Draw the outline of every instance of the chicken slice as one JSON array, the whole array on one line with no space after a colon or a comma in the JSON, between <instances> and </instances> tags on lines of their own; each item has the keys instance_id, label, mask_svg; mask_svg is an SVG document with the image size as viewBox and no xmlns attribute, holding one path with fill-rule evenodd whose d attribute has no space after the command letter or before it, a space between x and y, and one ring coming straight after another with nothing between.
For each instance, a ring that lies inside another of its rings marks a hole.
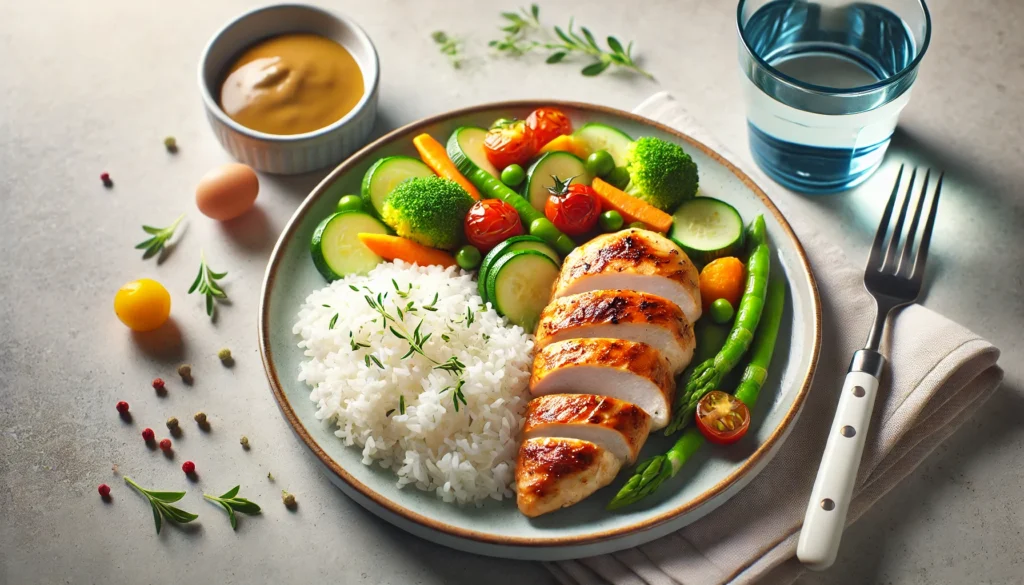
<instances>
[{"instance_id":1,"label":"chicken slice","mask_svg":"<svg viewBox=\"0 0 1024 585\"><path fill-rule=\"evenodd\" d=\"M557 298L545 308L541 315L536 337L538 350L561 340L585 338L615 338L644 343L657 349L666 360L673 375L680 373L692 359L695 343L692 327L676 304L662 297L646 293L624 290L598 290Z\"/></svg>"},{"instance_id":2,"label":"chicken slice","mask_svg":"<svg viewBox=\"0 0 1024 585\"><path fill-rule=\"evenodd\" d=\"M647 438L651 428L650 417L637 405L611 397L591 394L553 394L535 398L529 402L525 418L524 438L548 437L572 438L593 442L627 463L634 462Z\"/></svg>"},{"instance_id":3,"label":"chicken slice","mask_svg":"<svg viewBox=\"0 0 1024 585\"><path fill-rule=\"evenodd\" d=\"M671 240L655 232L639 229L627 229L614 233L601 235L577 248L565 258L560 275L554 286L554 298L593 290L608 289L634 290L661 296L678 305L690 323L695 323L701 315L701 300L698 283L698 271L683 250Z\"/></svg>"},{"instance_id":4,"label":"chicken slice","mask_svg":"<svg viewBox=\"0 0 1024 585\"><path fill-rule=\"evenodd\" d=\"M540 437L523 441L518 454L516 470L517 503L521 512L528 517L534 517L576 504L613 480L621 468L623 460L593 442L571 438Z\"/></svg>"},{"instance_id":5,"label":"chicken slice","mask_svg":"<svg viewBox=\"0 0 1024 585\"><path fill-rule=\"evenodd\" d=\"M549 344L535 355L529 391L535 396L551 394L585 392L609 397L637 405L650 417L653 431L662 428L668 424L675 392L675 379L660 352L649 345L621 339L595 338L591 339L572 339Z\"/></svg>"}]
</instances>

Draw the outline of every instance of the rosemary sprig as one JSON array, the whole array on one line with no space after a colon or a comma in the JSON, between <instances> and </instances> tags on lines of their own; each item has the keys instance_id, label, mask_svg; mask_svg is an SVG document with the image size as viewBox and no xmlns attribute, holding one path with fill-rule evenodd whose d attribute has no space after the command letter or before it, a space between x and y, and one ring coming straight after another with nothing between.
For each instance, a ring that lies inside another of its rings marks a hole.
<instances>
[{"instance_id":1,"label":"rosemary sprig","mask_svg":"<svg viewBox=\"0 0 1024 585\"><path fill-rule=\"evenodd\" d=\"M450 36L442 31L436 31L431 34L431 37L439 49L441 53L447 57L449 62L453 68L457 69L461 68L464 58L462 54L462 44L461 40Z\"/></svg>"},{"instance_id":2,"label":"rosemary sprig","mask_svg":"<svg viewBox=\"0 0 1024 585\"><path fill-rule=\"evenodd\" d=\"M544 50L550 52L545 62L549 64L556 64L573 55L579 55L591 57L594 61L583 68L580 73L585 76L597 76L613 65L620 67L654 80L653 75L639 66L632 56L633 41L624 46L614 35L606 37L607 49L600 47L595 37L587 27L581 26L577 32L574 19L571 18L566 29L557 26L553 27L554 39L548 32L542 36L540 41L535 38L543 32L539 18L539 9L536 4L532 4L529 12L522 8L519 13L507 12L500 15L509 23L499 29L506 33L504 38L490 41L489 45L499 52L515 57L519 57L533 50Z\"/></svg>"},{"instance_id":3,"label":"rosemary sprig","mask_svg":"<svg viewBox=\"0 0 1024 585\"><path fill-rule=\"evenodd\" d=\"M248 499L237 497L240 487L237 485L221 496L214 496L203 493L204 498L221 506L227 511L232 529L237 529L237 523L236 512L243 513L249 515L261 514L261 507Z\"/></svg>"},{"instance_id":4,"label":"rosemary sprig","mask_svg":"<svg viewBox=\"0 0 1024 585\"><path fill-rule=\"evenodd\" d=\"M143 259L148 259L164 250L166 244L173 236L180 223L184 218L186 214L182 214L168 226L164 228L143 225L142 229L152 237L140 243L135 246L136 249L145 249Z\"/></svg>"},{"instance_id":5,"label":"rosemary sprig","mask_svg":"<svg viewBox=\"0 0 1024 585\"><path fill-rule=\"evenodd\" d=\"M201 251L201 262L198 274L195 280L189 289L188 294L198 291L201 294L206 295L206 313L212 318L214 315L214 298L221 300L227 299L227 295L220 286L217 281L223 278L227 275L227 271L220 273L214 272L206 263L204 252Z\"/></svg>"},{"instance_id":6,"label":"rosemary sprig","mask_svg":"<svg viewBox=\"0 0 1024 585\"><path fill-rule=\"evenodd\" d=\"M169 504L179 501L184 496L186 492L174 492L150 490L143 488L126 476L123 480L141 494L146 497L151 506L157 534L160 533L163 518L180 524L190 523L199 516L180 509Z\"/></svg>"}]
</instances>

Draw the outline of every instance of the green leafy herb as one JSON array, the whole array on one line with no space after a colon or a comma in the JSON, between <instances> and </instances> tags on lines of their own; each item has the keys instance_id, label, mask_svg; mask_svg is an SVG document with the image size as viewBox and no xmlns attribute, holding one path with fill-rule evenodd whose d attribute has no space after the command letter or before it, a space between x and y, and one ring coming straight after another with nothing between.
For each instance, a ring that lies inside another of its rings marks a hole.
<instances>
[{"instance_id":1,"label":"green leafy herb","mask_svg":"<svg viewBox=\"0 0 1024 585\"><path fill-rule=\"evenodd\" d=\"M221 300L227 299L227 295L220 286L217 281L223 278L227 275L227 271L220 273L215 272L207 265L204 254L201 250L201 263L197 277L189 289L188 294L198 291L201 294L206 295L206 313L212 318L214 315L214 298Z\"/></svg>"},{"instance_id":2,"label":"green leafy herb","mask_svg":"<svg viewBox=\"0 0 1024 585\"><path fill-rule=\"evenodd\" d=\"M227 511L232 529L237 529L236 511L237 512L249 515L261 514L261 508L257 504L246 499L237 496L240 486L236 486L219 497L203 493L204 498L220 505ZM271 478L270 473L267 478Z\"/></svg>"},{"instance_id":3,"label":"green leafy herb","mask_svg":"<svg viewBox=\"0 0 1024 585\"><path fill-rule=\"evenodd\" d=\"M460 407L460 402L464 405L468 404L462 390L465 382L460 377L455 387L450 387L446 388L442 391L453 390L453 403L455 411L459 413Z\"/></svg>"},{"instance_id":4,"label":"green leafy herb","mask_svg":"<svg viewBox=\"0 0 1024 585\"><path fill-rule=\"evenodd\" d=\"M450 36L442 31L436 31L432 33L431 37L438 46L441 53L446 56L453 68L458 69L460 68L464 60L462 53L462 43L460 40Z\"/></svg>"},{"instance_id":5,"label":"green leafy herb","mask_svg":"<svg viewBox=\"0 0 1024 585\"><path fill-rule=\"evenodd\" d=\"M162 228L144 225L141 228L152 237L136 245L135 249L145 249L143 259L148 259L161 252L167 243L173 236L180 223L184 218L186 214L182 214L172 223L168 227Z\"/></svg>"},{"instance_id":6,"label":"green leafy herb","mask_svg":"<svg viewBox=\"0 0 1024 585\"><path fill-rule=\"evenodd\" d=\"M437 292L432 301L427 305L423 305L423 309L428 311L435 312L437 311L436 304L438 302L439 296Z\"/></svg>"},{"instance_id":7,"label":"green leafy herb","mask_svg":"<svg viewBox=\"0 0 1024 585\"><path fill-rule=\"evenodd\" d=\"M404 395L400 395L399 410L400 414L404 416L406 410L405 406L405 402Z\"/></svg>"},{"instance_id":8,"label":"green leafy herb","mask_svg":"<svg viewBox=\"0 0 1024 585\"><path fill-rule=\"evenodd\" d=\"M331 319L329 323L329 329L332 330L336 324L337 321L339 317L339 313L335 313Z\"/></svg>"},{"instance_id":9,"label":"green leafy herb","mask_svg":"<svg viewBox=\"0 0 1024 585\"><path fill-rule=\"evenodd\" d=\"M365 344L354 340L354 336L352 331L350 331L349 334L350 339L350 343L352 351L357 351L361 348L369 348L370 346L369 344Z\"/></svg>"},{"instance_id":10,"label":"green leafy herb","mask_svg":"<svg viewBox=\"0 0 1024 585\"><path fill-rule=\"evenodd\" d=\"M499 29L506 34L502 39L490 41L489 45L500 53L515 57L521 56L535 50L548 51L547 64L555 64L561 62L568 57L578 55L591 58L593 62L581 69L581 74L588 77L598 75L614 65L654 80L653 75L639 66L635 61L632 54L633 43L629 42L625 47L615 36L606 37L607 49L601 47L590 29L581 26L577 32L573 18L565 29L555 25L552 30L554 35L542 28L539 18L539 7L532 3L530 10L520 8L520 13L508 12L500 13L506 24Z\"/></svg>"},{"instance_id":11,"label":"green leafy herb","mask_svg":"<svg viewBox=\"0 0 1024 585\"><path fill-rule=\"evenodd\" d=\"M199 516L180 509L169 504L179 501L186 493L148 490L140 486L128 477L126 475L123 480L141 494L145 496L151 505L157 534L160 533L163 518L179 524L189 523Z\"/></svg>"}]
</instances>

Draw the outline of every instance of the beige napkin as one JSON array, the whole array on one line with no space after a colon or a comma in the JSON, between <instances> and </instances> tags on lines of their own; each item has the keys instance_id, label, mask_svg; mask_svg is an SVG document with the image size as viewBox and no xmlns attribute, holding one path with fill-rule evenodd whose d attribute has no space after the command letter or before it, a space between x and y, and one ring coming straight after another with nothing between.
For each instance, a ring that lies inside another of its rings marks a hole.
<instances>
[{"instance_id":1,"label":"beige napkin","mask_svg":"<svg viewBox=\"0 0 1024 585\"><path fill-rule=\"evenodd\" d=\"M796 231L810 259L822 299L822 347L814 383L797 424L780 451L759 476L733 498L729 504L673 534L643 546L608 555L546 564L563 585L735 585L759 582L769 585L791 584L803 570L794 554L804 511L851 355L864 342L873 314L873 302L862 286L862 269L847 262L842 252L799 218L786 212L778 197L773 197ZM851 523L920 464L930 452L995 391L1002 377L996 348L967 329L920 305L911 305L892 316L883 351L890 363L883 378L848 519ZM737 163L668 93L662 92L646 100L634 112L687 133ZM779 188L749 167L746 171L769 193Z\"/></svg>"}]
</instances>

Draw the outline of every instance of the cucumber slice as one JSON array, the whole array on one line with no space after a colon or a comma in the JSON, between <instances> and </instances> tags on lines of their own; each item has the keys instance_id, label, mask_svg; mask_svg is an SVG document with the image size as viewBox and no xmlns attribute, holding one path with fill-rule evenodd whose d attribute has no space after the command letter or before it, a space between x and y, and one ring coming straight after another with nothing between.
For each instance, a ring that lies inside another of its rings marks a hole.
<instances>
[{"instance_id":1,"label":"cucumber slice","mask_svg":"<svg viewBox=\"0 0 1024 585\"><path fill-rule=\"evenodd\" d=\"M575 177L574 182L590 186L593 177L587 172L584 162L572 153L561 151L554 151L543 154L528 170L526 188L524 194L534 208L543 213L550 194L548 190L554 186L553 175L564 181L570 177Z\"/></svg>"},{"instance_id":2,"label":"cucumber slice","mask_svg":"<svg viewBox=\"0 0 1024 585\"><path fill-rule=\"evenodd\" d=\"M547 255L535 250L517 250L504 255L495 263L488 275L488 296L499 314L503 315L513 324L521 326L529 333L534 333L541 313L550 300L553 284L559 273L559 265Z\"/></svg>"},{"instance_id":3,"label":"cucumber slice","mask_svg":"<svg viewBox=\"0 0 1024 585\"><path fill-rule=\"evenodd\" d=\"M478 291L485 301L489 300L486 289L487 277L491 268L497 260L511 251L520 250L537 250L547 255L553 260L560 265L561 260L556 251L541 238L531 235L520 235L511 237L495 246L484 258L480 265L478 276Z\"/></svg>"},{"instance_id":4,"label":"cucumber slice","mask_svg":"<svg viewBox=\"0 0 1024 585\"><path fill-rule=\"evenodd\" d=\"M384 260L370 250L358 240L358 233L388 233L387 227L377 219L362 211L340 211L329 216L320 223L314 232L311 241L311 252L314 264L326 280L332 281L350 274L365 274Z\"/></svg>"},{"instance_id":5,"label":"cucumber slice","mask_svg":"<svg viewBox=\"0 0 1024 585\"><path fill-rule=\"evenodd\" d=\"M469 175L473 169L480 169L494 177L500 177L500 172L488 159L483 145L488 131L477 127L459 127L452 133L446 147L449 157L459 171L465 175Z\"/></svg>"},{"instance_id":6,"label":"cucumber slice","mask_svg":"<svg viewBox=\"0 0 1024 585\"><path fill-rule=\"evenodd\" d=\"M742 218L735 208L725 202L709 197L697 197L682 204L673 215L673 224L668 234L671 239L681 246L695 263L702 265L720 257L735 255L742 251L744 232Z\"/></svg>"},{"instance_id":7,"label":"cucumber slice","mask_svg":"<svg viewBox=\"0 0 1024 585\"><path fill-rule=\"evenodd\" d=\"M388 194L400 183L410 178L434 176L433 171L424 163L418 159L406 156L391 156L379 160L369 168L362 181L361 194L367 209L372 211L379 216L383 207L383 203Z\"/></svg>"},{"instance_id":8,"label":"cucumber slice","mask_svg":"<svg viewBox=\"0 0 1024 585\"><path fill-rule=\"evenodd\" d=\"M584 141L591 153L601 150L605 150L612 156L616 167L625 166L627 149L633 140L630 136L615 128L601 123L587 123L573 134Z\"/></svg>"}]
</instances>

